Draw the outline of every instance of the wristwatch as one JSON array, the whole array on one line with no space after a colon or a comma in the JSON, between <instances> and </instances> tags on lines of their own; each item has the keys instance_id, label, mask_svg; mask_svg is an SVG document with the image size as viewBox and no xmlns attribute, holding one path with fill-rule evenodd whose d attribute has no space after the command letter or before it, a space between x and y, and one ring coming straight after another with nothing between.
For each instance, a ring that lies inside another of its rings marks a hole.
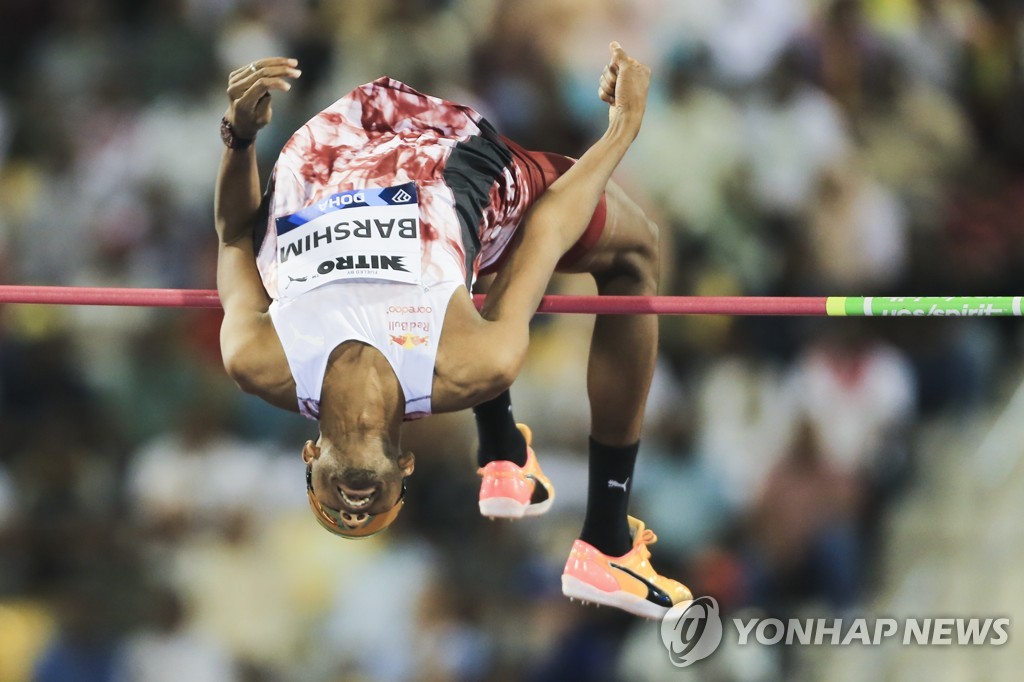
<instances>
[{"instance_id":1,"label":"wristwatch","mask_svg":"<svg viewBox=\"0 0 1024 682\"><path fill-rule=\"evenodd\" d=\"M220 127L220 136L222 141L227 148L234 150L238 150L248 148L254 142L254 138L247 139L237 136L234 130L226 117L222 117Z\"/></svg>"}]
</instances>

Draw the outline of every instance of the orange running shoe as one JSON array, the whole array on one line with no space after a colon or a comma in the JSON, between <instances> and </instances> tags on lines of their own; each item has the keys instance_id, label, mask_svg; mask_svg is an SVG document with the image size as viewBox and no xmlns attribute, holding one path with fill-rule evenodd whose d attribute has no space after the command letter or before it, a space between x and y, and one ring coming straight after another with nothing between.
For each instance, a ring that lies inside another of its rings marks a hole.
<instances>
[{"instance_id":1,"label":"orange running shoe","mask_svg":"<svg viewBox=\"0 0 1024 682\"><path fill-rule=\"evenodd\" d=\"M567 597L585 602L615 607L644 618L661 619L674 605L693 600L690 590L681 583L659 575L649 562L650 554L647 546L657 541L657 536L638 519L630 516L628 520L633 540L633 548L621 557L608 557L586 542L576 539L562 575L562 591Z\"/></svg>"},{"instance_id":2,"label":"orange running shoe","mask_svg":"<svg viewBox=\"0 0 1024 682\"><path fill-rule=\"evenodd\" d=\"M531 445L533 432L524 424L516 424L525 439L527 448L527 463L521 467L510 461L492 461L477 471L483 477L479 498L479 508L482 515L489 518L517 519L526 516L538 516L549 510L555 498L554 487L542 471Z\"/></svg>"}]
</instances>

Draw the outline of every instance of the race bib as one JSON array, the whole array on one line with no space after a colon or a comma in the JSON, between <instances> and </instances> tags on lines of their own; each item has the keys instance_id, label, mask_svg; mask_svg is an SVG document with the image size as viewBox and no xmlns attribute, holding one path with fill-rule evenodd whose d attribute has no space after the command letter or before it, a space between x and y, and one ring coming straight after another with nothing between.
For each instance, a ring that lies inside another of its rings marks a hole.
<instances>
[{"instance_id":1,"label":"race bib","mask_svg":"<svg viewBox=\"0 0 1024 682\"><path fill-rule=\"evenodd\" d=\"M421 280L421 250L419 236L419 210L415 183L411 182L393 187L352 190L336 193L295 213L276 219L278 255L278 294L281 299L295 298L305 292L328 283L341 280L368 279L418 284Z\"/></svg>"}]
</instances>

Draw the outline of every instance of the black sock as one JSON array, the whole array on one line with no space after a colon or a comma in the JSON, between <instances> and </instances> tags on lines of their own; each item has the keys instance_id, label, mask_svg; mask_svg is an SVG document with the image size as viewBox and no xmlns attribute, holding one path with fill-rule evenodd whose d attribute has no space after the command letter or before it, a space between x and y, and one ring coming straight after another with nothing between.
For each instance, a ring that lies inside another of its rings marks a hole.
<instances>
[{"instance_id":1,"label":"black sock","mask_svg":"<svg viewBox=\"0 0 1024 682\"><path fill-rule=\"evenodd\" d=\"M627 518L629 495L639 443L627 446L609 446L596 442L591 438L589 442L589 466L587 508L580 539L590 544L603 553L615 557L621 556L633 548Z\"/></svg>"},{"instance_id":2,"label":"black sock","mask_svg":"<svg viewBox=\"0 0 1024 682\"><path fill-rule=\"evenodd\" d=\"M494 399L478 405L473 408L479 439L478 462L481 467L493 461L510 461L520 466L525 466L527 459L526 440L516 425L512 413L510 393L506 390Z\"/></svg>"}]
</instances>

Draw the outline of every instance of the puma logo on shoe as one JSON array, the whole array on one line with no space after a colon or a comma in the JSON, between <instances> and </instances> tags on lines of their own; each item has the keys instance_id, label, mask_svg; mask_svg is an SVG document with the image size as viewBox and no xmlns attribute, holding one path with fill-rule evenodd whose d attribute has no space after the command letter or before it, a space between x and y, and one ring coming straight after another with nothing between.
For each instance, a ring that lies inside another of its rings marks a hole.
<instances>
[{"instance_id":1,"label":"puma logo on shoe","mask_svg":"<svg viewBox=\"0 0 1024 682\"><path fill-rule=\"evenodd\" d=\"M650 580L625 566L615 563L610 562L609 566L625 573L644 585L647 590L646 600L664 608L671 608L673 605L672 597Z\"/></svg>"},{"instance_id":2,"label":"puma logo on shoe","mask_svg":"<svg viewBox=\"0 0 1024 682\"><path fill-rule=\"evenodd\" d=\"M621 488L624 492L628 492L627 487L629 483L630 477L626 478L625 482L620 482L613 480L608 480L608 488Z\"/></svg>"}]
</instances>

